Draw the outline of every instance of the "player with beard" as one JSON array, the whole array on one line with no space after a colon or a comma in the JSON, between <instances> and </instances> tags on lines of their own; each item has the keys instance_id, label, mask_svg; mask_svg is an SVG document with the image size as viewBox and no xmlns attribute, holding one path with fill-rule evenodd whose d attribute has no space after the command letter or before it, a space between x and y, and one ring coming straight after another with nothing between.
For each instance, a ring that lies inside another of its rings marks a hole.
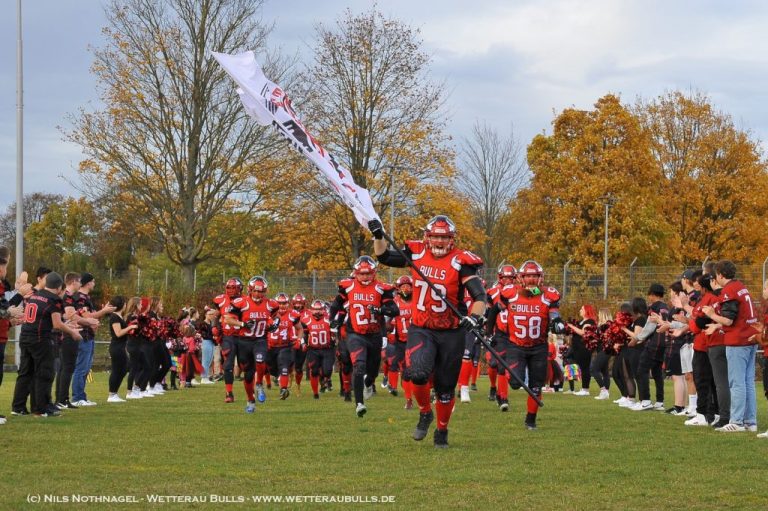
<instances>
[{"instance_id":1,"label":"player with beard","mask_svg":"<svg viewBox=\"0 0 768 511\"><path fill-rule=\"evenodd\" d=\"M225 403L230 403L234 402L233 386L234 378L234 369L235 359L237 352L237 340L240 328L236 326L239 322L226 321L228 317L237 320L236 314L233 311L232 301L242 296L243 284L239 278L230 278L225 285L225 293L217 296L213 299L213 306L219 312L222 329L221 354L223 359L223 367L225 387L226 392L225 397Z\"/></svg>"},{"instance_id":2,"label":"player with beard","mask_svg":"<svg viewBox=\"0 0 768 511\"><path fill-rule=\"evenodd\" d=\"M293 347L294 365L294 372L297 389L297 396L301 397L301 390L300 386L304 373L303 374L307 354L306 349L306 344L301 342L303 339L299 339ZM291 303L294 311L298 313L302 324L311 316L310 312L306 306L306 299L302 293L296 293L291 300Z\"/></svg>"},{"instance_id":3,"label":"player with beard","mask_svg":"<svg viewBox=\"0 0 768 511\"><path fill-rule=\"evenodd\" d=\"M510 344L510 340L507 311L504 307L498 314L493 325L488 324L488 329L491 330L494 349L502 356L506 356ZM498 377L497 382L498 388L491 387L497 404L502 412L507 412L509 408L508 399L509 380L505 370L493 356L489 360L489 372L492 365ZM515 285L517 277L517 271L513 265L502 265L498 271L498 282L492 287L487 290L490 305L494 305L500 302L502 290L506 287Z\"/></svg>"},{"instance_id":4,"label":"player with beard","mask_svg":"<svg viewBox=\"0 0 768 511\"><path fill-rule=\"evenodd\" d=\"M289 376L291 368L294 364L293 353L294 346L303 338L303 329L301 325L301 315L292 309L289 298L285 293L279 293L274 300L279 307L275 321L277 328L268 335L268 356L267 361L272 377L279 378L280 394L280 399L284 400L290 395L289 384Z\"/></svg>"},{"instance_id":5,"label":"player with beard","mask_svg":"<svg viewBox=\"0 0 768 511\"><path fill-rule=\"evenodd\" d=\"M390 335L390 342L387 347L387 356L389 360L388 387L391 394L396 396L399 377L404 368L405 354L407 336L411 321L412 309L412 292L413 286L411 276L401 276L395 283L397 293L394 299L400 313L393 320L393 325ZM405 409L412 409L412 383L404 374L402 384L406 400Z\"/></svg>"},{"instance_id":6,"label":"player with beard","mask_svg":"<svg viewBox=\"0 0 768 511\"><path fill-rule=\"evenodd\" d=\"M456 248L455 243L457 234L455 225L447 216L439 215L428 221L422 241L407 241L402 253L388 247L380 221L372 220L368 225L374 237L374 250L380 262L389 266L406 267L409 258L421 271L412 270L414 293L411 324L406 349L406 372L412 381L416 400L420 408L420 419L412 435L415 440L424 440L434 417L431 406L428 382L432 376L437 400L436 407L438 422L434 435L434 446L440 448L448 447L448 425L454 405L456 385L460 371L466 330L481 325L486 307L486 292L477 273L482 264L481 258L468 251ZM463 300L465 288L473 301L468 310ZM448 300L462 316L461 320L443 300ZM439 294L428 285L425 279L429 279Z\"/></svg>"},{"instance_id":7,"label":"player with beard","mask_svg":"<svg viewBox=\"0 0 768 511\"><path fill-rule=\"evenodd\" d=\"M231 315L226 318L226 323L239 329L239 337L237 337L237 359L243 376L243 383L248 402L246 408L246 413L253 413L255 409L254 378L260 367L263 372L266 360L267 346L267 336L269 332L275 329L275 319L278 309L278 303L273 300L266 299L267 282L265 278L260 276L255 276L249 280L248 287L249 295L233 299L231 306ZM267 399L259 379L258 382L258 398L261 403Z\"/></svg>"},{"instance_id":8,"label":"player with beard","mask_svg":"<svg viewBox=\"0 0 768 511\"><path fill-rule=\"evenodd\" d=\"M561 333L565 332L565 325L559 314L559 292L553 287L542 287L544 271L538 263L529 259L521 265L518 272L520 285L508 285L502 289L500 299L490 310L489 325L495 325L497 315L504 310L508 312L509 343L506 360L517 376L509 382L515 390L521 387L520 382L524 381L527 369L529 388L540 398L542 388L546 382L548 358L548 332ZM528 430L535 430L538 407L538 403L529 395L527 402L527 413L524 424Z\"/></svg>"},{"instance_id":9,"label":"player with beard","mask_svg":"<svg viewBox=\"0 0 768 511\"><path fill-rule=\"evenodd\" d=\"M364 400L372 397L374 384L380 368L383 339L386 334L384 326L386 322L385 317L395 317L399 313L394 301L394 288L376 279L376 262L369 256L360 256L353 266L354 277L340 280L338 294L331 306L330 314L332 318L347 303L348 312L346 324L347 328L347 343L353 368L353 389L355 396L357 417L363 417L367 411Z\"/></svg>"},{"instance_id":10,"label":"player with beard","mask_svg":"<svg viewBox=\"0 0 768 511\"><path fill-rule=\"evenodd\" d=\"M327 387L333 372L334 358L334 344L330 326L330 320L322 300L313 300L308 315L303 317L301 321L306 340L302 340L301 344L306 353L307 368L314 399L319 399L319 391L321 380L323 386Z\"/></svg>"}]
</instances>

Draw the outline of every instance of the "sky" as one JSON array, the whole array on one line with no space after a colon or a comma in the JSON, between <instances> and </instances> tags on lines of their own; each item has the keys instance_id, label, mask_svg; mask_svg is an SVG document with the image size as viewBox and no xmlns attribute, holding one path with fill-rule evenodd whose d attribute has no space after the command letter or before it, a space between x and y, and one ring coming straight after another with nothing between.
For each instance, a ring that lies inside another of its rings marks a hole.
<instances>
[{"instance_id":1,"label":"sky","mask_svg":"<svg viewBox=\"0 0 768 511\"><path fill-rule=\"evenodd\" d=\"M737 126L752 133L761 142L768 139L768 1L561 0L379 0L378 9L421 30L424 50L432 57L431 79L444 82L450 94L446 106L450 118L449 133L457 140L469 135L474 122L486 122L503 134L511 132L525 146L537 133L551 133L551 121L564 108L590 109L597 99L608 93L618 94L628 103L639 97L652 98L671 90L698 91L708 94L716 108L732 116ZM59 127L69 127L68 115L100 106L95 80L89 71L93 56L88 49L104 45L101 30L106 24L103 0L25 0L23 4L24 92L24 193L45 192L78 196L76 168L82 156L79 146L64 141ZM309 62L312 55L315 24L333 25L347 8L357 12L371 8L372 0L267 0L261 15L275 26L269 44ZM0 212L15 200L16 150L16 0L0 0Z\"/></svg>"}]
</instances>

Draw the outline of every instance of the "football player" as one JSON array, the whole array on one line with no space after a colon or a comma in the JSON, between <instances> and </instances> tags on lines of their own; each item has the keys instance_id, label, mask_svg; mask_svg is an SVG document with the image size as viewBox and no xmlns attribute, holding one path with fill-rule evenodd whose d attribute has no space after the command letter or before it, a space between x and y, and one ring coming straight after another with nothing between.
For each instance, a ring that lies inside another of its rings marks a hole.
<instances>
[{"instance_id":1,"label":"football player","mask_svg":"<svg viewBox=\"0 0 768 511\"><path fill-rule=\"evenodd\" d=\"M301 395L300 385L304 375L304 367L307 354L306 347L306 343L301 343L307 339L300 339L293 348L294 362L294 368L295 380L297 388L297 396ZM304 324L311 316L310 312L306 307L306 299L302 293L296 293L291 300L293 310L299 314L301 323ZM304 334L306 338L306 330Z\"/></svg>"},{"instance_id":2,"label":"football player","mask_svg":"<svg viewBox=\"0 0 768 511\"><path fill-rule=\"evenodd\" d=\"M228 403L234 402L233 386L234 378L234 368L237 349L237 339L239 336L239 328L236 323L232 324L227 322L227 318L232 318L237 319L235 314L232 311L232 301L242 295L243 284L239 278L230 278L225 285L225 293L216 296L213 300L213 308L219 311L220 321L222 328L221 354L223 359L223 368L226 394L225 395L225 402Z\"/></svg>"},{"instance_id":3,"label":"football player","mask_svg":"<svg viewBox=\"0 0 768 511\"><path fill-rule=\"evenodd\" d=\"M393 326L390 336L392 341L387 347L387 356L389 360L389 372L388 377L390 393L396 397L399 377L404 368L405 354L408 330L410 326L412 311L412 292L413 286L411 276L402 276L396 280L395 286L397 290L395 301L400 313L393 321ZM406 378L404 373L402 384L406 400L405 409L413 409L411 380Z\"/></svg>"},{"instance_id":4,"label":"football player","mask_svg":"<svg viewBox=\"0 0 768 511\"><path fill-rule=\"evenodd\" d=\"M304 330L306 341L302 340L302 345L306 352L307 368L309 372L309 377L314 399L319 399L319 387L321 377L325 386L333 374L334 356L334 344L330 326L330 320L322 300L313 300L310 309L310 313L306 319L302 319L302 326Z\"/></svg>"},{"instance_id":5,"label":"football player","mask_svg":"<svg viewBox=\"0 0 768 511\"><path fill-rule=\"evenodd\" d=\"M509 408L508 400L509 378L504 368L500 365L495 357L489 357L489 373L492 369L500 377L497 382L495 377L493 382L498 384L498 390L492 386L489 396L493 395L501 412L507 412ZM507 310L500 311L496 317L495 324L487 326L492 328L492 341L495 349L500 356L506 357L510 342ZM490 304L494 305L500 301L502 291L505 287L514 286L516 282L517 272L513 265L502 265L498 271L498 282L492 287L488 289L488 296Z\"/></svg>"},{"instance_id":6,"label":"football player","mask_svg":"<svg viewBox=\"0 0 768 511\"><path fill-rule=\"evenodd\" d=\"M438 422L433 439L435 447L444 448L448 446L448 425L454 405L456 385L459 375L467 328L476 328L481 324L486 307L486 292L477 273L482 264L481 258L470 252L456 247L456 226L447 216L439 215L427 222L422 241L407 241L402 253L388 247L383 237L383 228L380 221L372 220L368 225L374 237L374 250L380 262L389 266L406 267L409 258L421 271L412 270L414 293L411 326L409 330L406 351L406 371L413 384L415 397L420 409L420 419L413 433L414 440L424 440L434 417L431 406L428 382L433 377ZM463 300L465 288L473 301L468 310ZM458 317L444 300L448 300L463 317ZM435 288L429 286L425 279L429 279Z\"/></svg>"},{"instance_id":7,"label":"football player","mask_svg":"<svg viewBox=\"0 0 768 511\"><path fill-rule=\"evenodd\" d=\"M559 304L560 294L554 287L543 287L544 269L535 261L527 260L518 269L519 285L508 285L502 289L500 299L490 310L489 325L494 327L498 313L506 310L508 315L509 344L505 359L513 370L518 379L509 380L512 387L517 390L528 372L528 384L532 392L540 398L542 389L546 381L548 349L548 331L558 334L565 333L565 324L559 315ZM538 407L536 400L529 396L527 402L527 412L524 424L528 430L535 430Z\"/></svg>"},{"instance_id":8,"label":"football player","mask_svg":"<svg viewBox=\"0 0 768 511\"><path fill-rule=\"evenodd\" d=\"M255 276L248 281L248 295L244 297L238 297L232 300L231 313L226 319L226 324L238 328L240 334L237 338L237 357L243 376L243 382L248 402L246 408L246 413L253 413L255 409L254 380L255 375L258 371L263 375L266 359L268 333L276 328L275 318L279 305L274 301L266 298L268 284L265 278L261 276ZM257 378L259 402L264 402L266 398L261 380Z\"/></svg>"},{"instance_id":9,"label":"football player","mask_svg":"<svg viewBox=\"0 0 768 511\"><path fill-rule=\"evenodd\" d=\"M374 384L380 368L383 339L385 335L386 316L393 317L399 315L394 300L394 288L376 279L377 263L369 256L360 256L353 266L354 277L340 280L338 294L331 306L330 314L332 318L347 304L348 311L346 323L347 331L347 343L353 368L353 389L355 396L357 417L363 417L366 412L365 399L372 397Z\"/></svg>"},{"instance_id":10,"label":"football player","mask_svg":"<svg viewBox=\"0 0 768 511\"><path fill-rule=\"evenodd\" d=\"M284 400L290 395L289 384L289 374L294 362L294 347L303 337L303 329L301 325L301 315L292 309L288 295L280 292L275 298L279 308L277 315L279 322L278 328L268 336L268 363L270 371L275 378L279 378L280 399Z\"/></svg>"}]
</instances>

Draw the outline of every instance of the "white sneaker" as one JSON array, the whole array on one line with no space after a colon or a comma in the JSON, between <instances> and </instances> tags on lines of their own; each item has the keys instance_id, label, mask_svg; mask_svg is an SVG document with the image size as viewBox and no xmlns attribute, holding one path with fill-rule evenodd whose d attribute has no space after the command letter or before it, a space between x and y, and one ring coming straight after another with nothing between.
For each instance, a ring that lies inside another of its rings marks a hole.
<instances>
[{"instance_id":1,"label":"white sneaker","mask_svg":"<svg viewBox=\"0 0 768 511\"><path fill-rule=\"evenodd\" d=\"M126 399L140 399L143 397L140 391L136 390L132 390L132 391L127 393L126 395Z\"/></svg>"},{"instance_id":2,"label":"white sneaker","mask_svg":"<svg viewBox=\"0 0 768 511\"><path fill-rule=\"evenodd\" d=\"M594 398L594 399L599 400L605 400L609 399L609 391L606 389L601 389L599 395Z\"/></svg>"},{"instance_id":3,"label":"white sneaker","mask_svg":"<svg viewBox=\"0 0 768 511\"><path fill-rule=\"evenodd\" d=\"M192 379L190 383L192 387L193 386L199 386L200 384L200 382L194 379Z\"/></svg>"},{"instance_id":4,"label":"white sneaker","mask_svg":"<svg viewBox=\"0 0 768 511\"><path fill-rule=\"evenodd\" d=\"M1 416L0 417L0 425L2 425L6 424L7 421L5 417ZM759 434L758 436L760 436Z\"/></svg>"},{"instance_id":5,"label":"white sneaker","mask_svg":"<svg viewBox=\"0 0 768 511\"><path fill-rule=\"evenodd\" d=\"M730 423L717 429L716 427L716 431L723 432L745 432L746 430L744 426L733 423Z\"/></svg>"},{"instance_id":6,"label":"white sneaker","mask_svg":"<svg viewBox=\"0 0 768 511\"><path fill-rule=\"evenodd\" d=\"M574 394L574 392L569 389L570 390L565 390L561 393L566 394Z\"/></svg>"},{"instance_id":7,"label":"white sneaker","mask_svg":"<svg viewBox=\"0 0 768 511\"><path fill-rule=\"evenodd\" d=\"M631 408L636 404L637 404L634 400L626 397L624 403L619 405L620 407L627 408Z\"/></svg>"},{"instance_id":8,"label":"white sneaker","mask_svg":"<svg viewBox=\"0 0 768 511\"><path fill-rule=\"evenodd\" d=\"M163 389L162 384L158 383L151 389L156 395L160 395L165 394L165 390Z\"/></svg>"},{"instance_id":9,"label":"white sneaker","mask_svg":"<svg viewBox=\"0 0 768 511\"><path fill-rule=\"evenodd\" d=\"M208 378L201 378L200 383L201 384L205 385L210 384L214 384L214 382Z\"/></svg>"},{"instance_id":10,"label":"white sneaker","mask_svg":"<svg viewBox=\"0 0 768 511\"><path fill-rule=\"evenodd\" d=\"M125 402L125 400L121 398L116 394L112 394L108 397L107 402L110 403L114 403Z\"/></svg>"},{"instance_id":11,"label":"white sneaker","mask_svg":"<svg viewBox=\"0 0 768 511\"><path fill-rule=\"evenodd\" d=\"M657 411L665 411L664 404L663 402L657 402L653 405L653 409Z\"/></svg>"},{"instance_id":12,"label":"white sneaker","mask_svg":"<svg viewBox=\"0 0 768 511\"><path fill-rule=\"evenodd\" d=\"M357 403L356 410L356 415L359 417L363 417L367 411L367 410L366 406L362 403Z\"/></svg>"},{"instance_id":13,"label":"white sneaker","mask_svg":"<svg viewBox=\"0 0 768 511\"><path fill-rule=\"evenodd\" d=\"M630 407L629 408L630 410L635 411L645 411L654 409L654 405L652 405L650 401L642 401L636 403Z\"/></svg>"},{"instance_id":14,"label":"white sneaker","mask_svg":"<svg viewBox=\"0 0 768 511\"><path fill-rule=\"evenodd\" d=\"M614 405L615 404L619 404L619 405L625 402L626 400L627 399L623 396L622 395L619 399L613 400Z\"/></svg>"},{"instance_id":15,"label":"white sneaker","mask_svg":"<svg viewBox=\"0 0 768 511\"><path fill-rule=\"evenodd\" d=\"M685 421L683 425L690 426L708 426L709 424L703 414L697 414L696 416Z\"/></svg>"},{"instance_id":16,"label":"white sneaker","mask_svg":"<svg viewBox=\"0 0 768 511\"><path fill-rule=\"evenodd\" d=\"M757 432L757 425L755 424L751 424L749 425L745 425L745 427L746 431L751 432Z\"/></svg>"},{"instance_id":17,"label":"white sneaker","mask_svg":"<svg viewBox=\"0 0 768 511\"><path fill-rule=\"evenodd\" d=\"M147 389L148 390L143 391L140 393L141 397L155 397L155 395L151 390Z\"/></svg>"},{"instance_id":18,"label":"white sneaker","mask_svg":"<svg viewBox=\"0 0 768 511\"><path fill-rule=\"evenodd\" d=\"M87 400L80 400L76 402L72 403L76 406L81 407L95 406L97 403L90 401L86 399Z\"/></svg>"},{"instance_id":19,"label":"white sneaker","mask_svg":"<svg viewBox=\"0 0 768 511\"><path fill-rule=\"evenodd\" d=\"M374 390L373 385L370 386L366 386L365 385L363 395L364 393L364 399L371 399L374 394Z\"/></svg>"},{"instance_id":20,"label":"white sneaker","mask_svg":"<svg viewBox=\"0 0 768 511\"><path fill-rule=\"evenodd\" d=\"M460 389L460 401L463 403L470 403L471 399L468 386L461 386Z\"/></svg>"},{"instance_id":21,"label":"white sneaker","mask_svg":"<svg viewBox=\"0 0 768 511\"><path fill-rule=\"evenodd\" d=\"M760 433L756 435L757 438L761 438L768 439L768 431L767 429L764 433Z\"/></svg>"},{"instance_id":22,"label":"white sneaker","mask_svg":"<svg viewBox=\"0 0 768 511\"><path fill-rule=\"evenodd\" d=\"M574 395L579 396L589 396L590 394L590 392L586 389L582 388L582 389L576 392L574 392Z\"/></svg>"},{"instance_id":23,"label":"white sneaker","mask_svg":"<svg viewBox=\"0 0 768 511\"><path fill-rule=\"evenodd\" d=\"M695 416L699 414L698 413L694 407L694 409L686 408L683 410L683 414L690 418L697 417Z\"/></svg>"}]
</instances>

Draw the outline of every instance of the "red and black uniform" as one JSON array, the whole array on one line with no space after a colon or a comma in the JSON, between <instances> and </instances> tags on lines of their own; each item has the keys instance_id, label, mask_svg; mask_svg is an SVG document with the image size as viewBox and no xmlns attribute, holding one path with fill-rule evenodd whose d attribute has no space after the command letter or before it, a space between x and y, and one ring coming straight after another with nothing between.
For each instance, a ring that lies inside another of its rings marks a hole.
<instances>
[{"instance_id":1,"label":"red and black uniform","mask_svg":"<svg viewBox=\"0 0 768 511\"><path fill-rule=\"evenodd\" d=\"M24 312L24 322L21 328L19 347L21 351L20 358L20 364L14 392L12 407L13 411L23 411L26 407L26 399L30 392L34 392L34 399L32 403L32 413L46 413L51 409L50 392L54 377L53 314L61 315L64 309L63 302L59 296L44 289L37 291L27 299Z\"/></svg>"},{"instance_id":2,"label":"red and black uniform","mask_svg":"<svg viewBox=\"0 0 768 511\"><path fill-rule=\"evenodd\" d=\"M331 332L329 316L325 315L318 318L309 313L301 318L306 340L303 344L307 349L306 353L307 369L309 373L310 384L314 395L318 395L320 379L322 378L326 384L330 379L333 372L333 367L335 358L333 336Z\"/></svg>"},{"instance_id":3,"label":"red and black uniform","mask_svg":"<svg viewBox=\"0 0 768 511\"><path fill-rule=\"evenodd\" d=\"M5 318L0 319L0 385L2 385L3 377L4 355L10 327L10 320ZM0 280L0 298L5 298L5 293L13 289L12 285L6 280Z\"/></svg>"},{"instance_id":4,"label":"red and black uniform","mask_svg":"<svg viewBox=\"0 0 768 511\"><path fill-rule=\"evenodd\" d=\"M295 380L297 387L299 387L303 378L305 362L307 357L307 353L306 349L302 343L302 339L297 339L293 347L294 367ZM302 308L294 308L293 310L299 314L299 320L302 325L309 320L310 315L310 311L302 306ZM306 332L304 332L304 339L306 339ZM308 369L307 372L309 374Z\"/></svg>"},{"instance_id":5,"label":"red and black uniform","mask_svg":"<svg viewBox=\"0 0 768 511\"><path fill-rule=\"evenodd\" d=\"M280 390L288 389L290 370L294 363L293 352L294 345L298 340L296 325L300 325L300 314L293 310L289 310L282 313L278 313L276 317L279 321L279 325L278 329L268 335L268 362L269 370L273 377L279 378Z\"/></svg>"},{"instance_id":6,"label":"red and black uniform","mask_svg":"<svg viewBox=\"0 0 768 511\"><path fill-rule=\"evenodd\" d=\"M237 359L241 371L243 375L243 384L249 401L254 401L254 377L258 374L261 378L266 369L267 355L267 340L268 330L272 324L278 309L277 301L265 298L257 302L250 296L241 296L231 300L228 314L245 324L237 330L239 334L235 339ZM261 379L257 379L257 383L261 385Z\"/></svg>"},{"instance_id":7,"label":"red and black uniform","mask_svg":"<svg viewBox=\"0 0 768 511\"><path fill-rule=\"evenodd\" d=\"M706 306L712 306L719 301L719 297L708 290L702 294L697 302L693 307L688 323L689 329L693 334L693 376L697 394L697 413L704 415L709 423L714 422L714 415L718 413L719 406L713 371L708 352L708 336L704 330L711 321L704 313L702 309ZM712 336L722 336L718 331Z\"/></svg>"},{"instance_id":8,"label":"red and black uniform","mask_svg":"<svg viewBox=\"0 0 768 511\"><path fill-rule=\"evenodd\" d=\"M727 282L721 291L720 296L722 302L721 309L721 314L732 319L732 323L721 328L724 333L724 345L732 347L742 347L756 344L756 335L759 330L759 325L754 304L746 287L739 281L734 279ZM737 309L735 314L729 314L728 309Z\"/></svg>"},{"instance_id":9,"label":"red and black uniform","mask_svg":"<svg viewBox=\"0 0 768 511\"><path fill-rule=\"evenodd\" d=\"M365 285L354 277L339 281L338 294L331 307L330 315L334 316L346 303L348 310L346 323L347 329L347 344L353 369L353 389L357 403L364 403L363 386L370 387L374 384L380 368L383 338L386 334L384 326L385 316L395 317L399 313L393 299L394 287L374 279Z\"/></svg>"},{"instance_id":10,"label":"red and black uniform","mask_svg":"<svg viewBox=\"0 0 768 511\"><path fill-rule=\"evenodd\" d=\"M214 307L218 309L220 314L221 336L221 353L223 360L223 364L224 380L227 392L232 392L232 387L234 380L234 368L237 351L237 339L239 336L239 327L228 325L225 320L226 317L238 317L233 311L232 301L240 297L231 297L226 294L217 295L213 300Z\"/></svg>"},{"instance_id":11,"label":"red and black uniform","mask_svg":"<svg viewBox=\"0 0 768 511\"><path fill-rule=\"evenodd\" d=\"M414 395L419 405L421 414L428 414L431 422L431 407L429 382L431 377L437 398L436 408L438 420L437 429L446 432L454 404L455 388L458 380L465 343L466 330L459 327L459 320L440 296L433 292L424 279L413 268L410 275L413 280L412 316L406 349L406 375L413 381ZM444 296L463 315L467 314L463 281L469 277L476 277L478 269L482 264L482 259L469 251L453 248L441 257L435 257L424 241L407 241L403 251ZM389 251L378 259L389 266L405 267L407 262L395 253Z\"/></svg>"},{"instance_id":12,"label":"red and black uniform","mask_svg":"<svg viewBox=\"0 0 768 511\"><path fill-rule=\"evenodd\" d=\"M405 354L408 332L410 326L412 313L412 302L410 298L407 300L398 294L394 299L396 305L399 311L399 315L392 319L392 327L388 336L388 344L386 350L387 364L388 370L387 377L390 388L397 391L399 377L404 368ZM403 386L406 391L406 399L410 399L410 386L404 378Z\"/></svg>"},{"instance_id":13,"label":"red and black uniform","mask_svg":"<svg viewBox=\"0 0 768 511\"><path fill-rule=\"evenodd\" d=\"M650 401L650 376L654 378L656 402L663 403L664 399L664 371L663 366L666 348L666 333L660 333L656 330L643 344L643 350L640 355L635 376L637 384L638 398L642 401ZM649 305L649 312L655 312L665 320L670 320L670 309L667 304L659 299Z\"/></svg>"},{"instance_id":14,"label":"red and black uniform","mask_svg":"<svg viewBox=\"0 0 768 511\"><path fill-rule=\"evenodd\" d=\"M345 310L338 313L334 316L329 316L332 322L335 320L339 323L338 329L336 333L337 337L337 343L336 354L339 365L339 376L341 384L340 393L344 395L346 401L351 401L351 391L353 366L347 342L347 329L344 323L346 315L346 304L344 304Z\"/></svg>"},{"instance_id":15,"label":"red and black uniform","mask_svg":"<svg viewBox=\"0 0 768 511\"><path fill-rule=\"evenodd\" d=\"M534 394L541 397L542 387L546 384L549 348L547 339L551 321L561 322L559 315L559 293L554 287L544 287L540 292L537 288L532 291L522 286L509 285L502 288L499 304L491 310L490 318L495 321L497 313L504 307L508 315L507 321L509 336L509 343L505 359L516 375L518 379L510 379L509 384L515 389L520 388L520 382L525 380L527 371L528 385ZM529 396L527 402L527 411L526 424L534 424L538 408L536 401Z\"/></svg>"},{"instance_id":16,"label":"red and black uniform","mask_svg":"<svg viewBox=\"0 0 768 511\"><path fill-rule=\"evenodd\" d=\"M502 290L506 287L515 287L521 289L514 285L506 286L498 283L487 290L488 296L488 301L491 307L499 303L499 310L491 329L492 340L494 349L506 360L507 354L510 347L510 337L508 321L508 310L502 302ZM509 377L503 367L501 367L496 358L492 356L487 351L486 356L491 387L490 395L495 398L499 405L508 400ZM501 375L501 379L496 378Z\"/></svg>"}]
</instances>

